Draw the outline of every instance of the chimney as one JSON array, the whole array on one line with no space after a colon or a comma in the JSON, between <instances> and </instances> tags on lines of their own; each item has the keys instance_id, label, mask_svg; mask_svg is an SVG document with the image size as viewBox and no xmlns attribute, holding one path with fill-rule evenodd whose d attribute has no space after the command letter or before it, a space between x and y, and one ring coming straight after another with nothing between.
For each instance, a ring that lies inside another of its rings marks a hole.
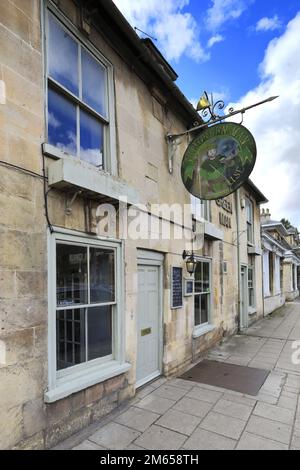
<instances>
[{"instance_id":1,"label":"chimney","mask_svg":"<svg viewBox=\"0 0 300 470\"><path fill-rule=\"evenodd\" d=\"M260 215L261 222L262 224L266 223L271 219L271 215L269 209L267 208L266 210L263 208Z\"/></svg>"}]
</instances>

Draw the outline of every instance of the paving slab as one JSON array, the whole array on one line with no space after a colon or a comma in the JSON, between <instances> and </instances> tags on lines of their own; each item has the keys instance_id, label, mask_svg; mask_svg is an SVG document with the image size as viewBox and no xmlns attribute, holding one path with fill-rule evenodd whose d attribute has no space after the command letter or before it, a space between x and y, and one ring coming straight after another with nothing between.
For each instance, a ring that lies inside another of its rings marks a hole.
<instances>
[{"instance_id":1,"label":"paving slab","mask_svg":"<svg viewBox=\"0 0 300 470\"><path fill-rule=\"evenodd\" d=\"M289 444L291 436L292 430L292 426L274 421L261 417L252 415L248 422L245 430L255 435L265 437L285 444Z\"/></svg>"},{"instance_id":2,"label":"paving slab","mask_svg":"<svg viewBox=\"0 0 300 470\"><path fill-rule=\"evenodd\" d=\"M296 448L300 448L300 431L298 431L296 430L293 435L292 437L291 446Z\"/></svg>"},{"instance_id":3,"label":"paving slab","mask_svg":"<svg viewBox=\"0 0 300 470\"><path fill-rule=\"evenodd\" d=\"M187 397L196 399L210 403L214 404L215 403L221 398L223 392L219 392L211 390L203 389L198 386L199 387L195 387L187 393Z\"/></svg>"},{"instance_id":4,"label":"paving slab","mask_svg":"<svg viewBox=\"0 0 300 470\"><path fill-rule=\"evenodd\" d=\"M180 388L167 385L164 384L153 391L153 395L157 395L157 396L177 401L178 400L184 396L187 392L186 390Z\"/></svg>"},{"instance_id":5,"label":"paving slab","mask_svg":"<svg viewBox=\"0 0 300 470\"><path fill-rule=\"evenodd\" d=\"M105 447L98 445L95 443L89 440L85 440L80 444L72 448L74 449L71 450L107 450Z\"/></svg>"},{"instance_id":6,"label":"paving slab","mask_svg":"<svg viewBox=\"0 0 300 470\"><path fill-rule=\"evenodd\" d=\"M213 405L210 403L187 397L184 397L172 407L176 410L187 414L190 415L202 418L207 414L212 407Z\"/></svg>"},{"instance_id":7,"label":"paving slab","mask_svg":"<svg viewBox=\"0 0 300 470\"><path fill-rule=\"evenodd\" d=\"M236 448L238 450L288 450L288 445L268 439L262 437L256 436L248 432L244 432Z\"/></svg>"},{"instance_id":8,"label":"paving slab","mask_svg":"<svg viewBox=\"0 0 300 470\"><path fill-rule=\"evenodd\" d=\"M225 400L231 401L235 403L239 403L250 406L252 408L252 410L256 403L256 397L250 398L249 397L244 395L237 392L231 392L229 391L228 393L224 393L222 397Z\"/></svg>"},{"instance_id":9,"label":"paving slab","mask_svg":"<svg viewBox=\"0 0 300 470\"><path fill-rule=\"evenodd\" d=\"M194 416L178 411L174 409L171 409L160 418L156 423L156 424L188 436L192 434L192 433L200 422L201 418Z\"/></svg>"},{"instance_id":10,"label":"paving slab","mask_svg":"<svg viewBox=\"0 0 300 470\"><path fill-rule=\"evenodd\" d=\"M224 399L220 399L214 407L212 411L216 412L235 418L236 418L247 421L252 412L253 406L248 406L248 405L230 401Z\"/></svg>"},{"instance_id":11,"label":"paving slab","mask_svg":"<svg viewBox=\"0 0 300 470\"><path fill-rule=\"evenodd\" d=\"M233 439L238 439L241 435L246 423L239 419L223 415L219 413L210 412L206 417L200 424L200 428L220 434Z\"/></svg>"},{"instance_id":12,"label":"paving slab","mask_svg":"<svg viewBox=\"0 0 300 470\"><path fill-rule=\"evenodd\" d=\"M153 386L149 385L146 386L142 388L137 390L136 397L140 399L141 399L148 395L156 389Z\"/></svg>"},{"instance_id":13,"label":"paving slab","mask_svg":"<svg viewBox=\"0 0 300 470\"><path fill-rule=\"evenodd\" d=\"M127 448L126 446L126 450L131 450L129 451L133 450L144 451L145 449L143 447L135 445L136 444L130 444Z\"/></svg>"},{"instance_id":14,"label":"paving slab","mask_svg":"<svg viewBox=\"0 0 300 470\"><path fill-rule=\"evenodd\" d=\"M146 409L153 412L160 414L164 413L176 403L174 400L172 400L154 395L151 393L152 394L148 395L144 398L138 403L136 405L137 407Z\"/></svg>"},{"instance_id":15,"label":"paving slab","mask_svg":"<svg viewBox=\"0 0 300 470\"><path fill-rule=\"evenodd\" d=\"M168 383L169 386L172 386L184 389L185 390L190 390L198 383L193 383L192 381L188 381L178 378L174 379L171 379Z\"/></svg>"},{"instance_id":16,"label":"paving slab","mask_svg":"<svg viewBox=\"0 0 300 470\"><path fill-rule=\"evenodd\" d=\"M278 405L284 408L286 408L295 411L297 407L298 396L295 393L294 397L290 396L293 394L289 394L287 395L283 392L280 397L278 401Z\"/></svg>"},{"instance_id":17,"label":"paving slab","mask_svg":"<svg viewBox=\"0 0 300 470\"><path fill-rule=\"evenodd\" d=\"M197 428L188 440L184 443L183 448L189 450L231 450L235 448L237 441L220 435L203 429Z\"/></svg>"},{"instance_id":18,"label":"paving slab","mask_svg":"<svg viewBox=\"0 0 300 470\"><path fill-rule=\"evenodd\" d=\"M176 450L182 447L187 438L188 437L168 429L161 427L162 426L153 425L134 442L135 445L141 446L149 450Z\"/></svg>"},{"instance_id":19,"label":"paving slab","mask_svg":"<svg viewBox=\"0 0 300 470\"><path fill-rule=\"evenodd\" d=\"M267 393L258 392L260 393L255 397L259 402L260 402L272 404L277 404L278 400L278 397L274 396L275 395L271 395Z\"/></svg>"},{"instance_id":20,"label":"paving slab","mask_svg":"<svg viewBox=\"0 0 300 470\"><path fill-rule=\"evenodd\" d=\"M258 402L254 409L253 414L259 416L276 421L287 424L292 425L294 421L295 411L276 405L265 403Z\"/></svg>"},{"instance_id":21,"label":"paving slab","mask_svg":"<svg viewBox=\"0 0 300 470\"><path fill-rule=\"evenodd\" d=\"M89 437L89 440L95 443L108 449L118 450L122 450L126 448L130 444L140 435L140 433L120 424L112 422L104 426L97 431Z\"/></svg>"},{"instance_id":22,"label":"paving slab","mask_svg":"<svg viewBox=\"0 0 300 470\"><path fill-rule=\"evenodd\" d=\"M155 422L160 416L159 414L152 412L148 410L136 407L131 407L131 408L118 416L113 420L116 422L138 431L143 432Z\"/></svg>"}]
</instances>

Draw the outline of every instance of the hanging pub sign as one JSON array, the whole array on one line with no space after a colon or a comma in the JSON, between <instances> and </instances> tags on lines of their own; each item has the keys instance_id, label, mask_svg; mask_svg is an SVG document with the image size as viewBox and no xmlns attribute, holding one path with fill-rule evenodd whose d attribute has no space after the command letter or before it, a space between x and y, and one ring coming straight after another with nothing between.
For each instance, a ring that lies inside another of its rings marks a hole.
<instances>
[{"instance_id":1,"label":"hanging pub sign","mask_svg":"<svg viewBox=\"0 0 300 470\"><path fill-rule=\"evenodd\" d=\"M181 174L183 182L187 190L193 195L201 199L208 200L213 200L222 198L232 193L244 183L252 172L256 159L256 144L254 138L248 129L239 124L229 122L212 126L206 129L190 143L183 157L181 169Z\"/></svg>"}]
</instances>

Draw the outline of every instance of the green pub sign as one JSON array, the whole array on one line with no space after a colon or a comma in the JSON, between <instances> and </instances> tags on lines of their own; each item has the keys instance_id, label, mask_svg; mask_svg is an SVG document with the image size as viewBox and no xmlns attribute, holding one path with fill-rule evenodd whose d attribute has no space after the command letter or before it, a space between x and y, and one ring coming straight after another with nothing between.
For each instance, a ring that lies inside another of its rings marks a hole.
<instances>
[{"instance_id":1,"label":"green pub sign","mask_svg":"<svg viewBox=\"0 0 300 470\"><path fill-rule=\"evenodd\" d=\"M244 183L252 172L256 159L256 144L254 138L247 128L239 124L231 123L222 123L206 129L190 143L184 155L182 163L181 172L183 182L187 190L192 194L200 199L211 200L222 198L232 193Z\"/></svg>"}]
</instances>

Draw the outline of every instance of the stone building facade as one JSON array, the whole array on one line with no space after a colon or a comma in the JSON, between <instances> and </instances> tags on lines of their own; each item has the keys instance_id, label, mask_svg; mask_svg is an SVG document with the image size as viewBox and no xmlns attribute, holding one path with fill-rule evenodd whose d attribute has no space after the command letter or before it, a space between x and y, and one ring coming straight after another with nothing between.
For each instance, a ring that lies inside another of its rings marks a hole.
<instances>
[{"instance_id":1,"label":"stone building facade","mask_svg":"<svg viewBox=\"0 0 300 470\"><path fill-rule=\"evenodd\" d=\"M267 200L250 181L228 198L209 203L192 200L181 182L180 165L187 143L183 140L177 146L171 168L166 134L182 132L200 122L199 116L175 84L176 74L150 41L141 41L111 1L91 1L87 11L84 2L69 0L44 1L32 0L11 0L1 3L0 18L0 357L0 448L48 448L108 413L122 402L134 396L137 387L162 374L179 374L216 342L244 327L263 314L259 205ZM195 248L197 263L195 276L188 275L182 253L191 249L190 238L196 233L201 241ZM164 214L156 204L187 206L187 215L184 219L176 210ZM175 230L186 230L187 236L175 236ZM135 228L133 236L128 236L129 228ZM171 233L163 238L165 228Z\"/></svg>"}]
</instances>

